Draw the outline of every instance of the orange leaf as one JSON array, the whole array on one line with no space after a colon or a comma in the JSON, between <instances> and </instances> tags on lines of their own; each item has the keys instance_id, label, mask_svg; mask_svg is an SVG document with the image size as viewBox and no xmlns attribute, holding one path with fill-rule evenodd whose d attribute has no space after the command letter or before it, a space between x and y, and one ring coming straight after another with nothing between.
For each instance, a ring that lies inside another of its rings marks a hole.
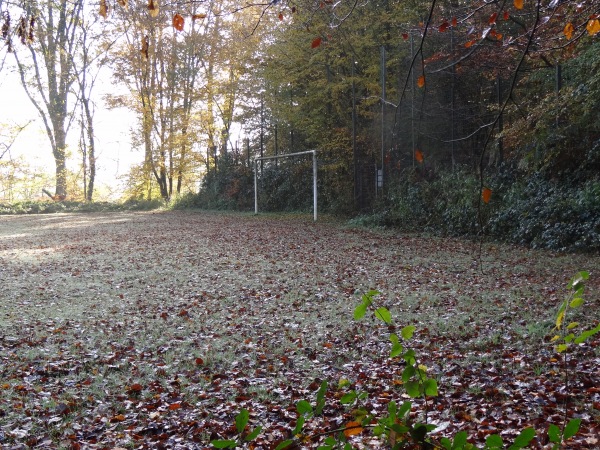
<instances>
[{"instance_id":1,"label":"orange leaf","mask_svg":"<svg viewBox=\"0 0 600 450\"><path fill-rule=\"evenodd\" d=\"M169 405L168 409L171 410L176 410L181 408L181 403L174 403L170 405Z\"/></svg>"},{"instance_id":2,"label":"orange leaf","mask_svg":"<svg viewBox=\"0 0 600 450\"><path fill-rule=\"evenodd\" d=\"M498 15L497 13L493 13L488 20L488 24L490 24L491 25L496 23L496 20Z\"/></svg>"},{"instance_id":3,"label":"orange leaf","mask_svg":"<svg viewBox=\"0 0 600 450\"><path fill-rule=\"evenodd\" d=\"M465 48L469 48L475 44L477 42L474 40L472 40L465 43Z\"/></svg>"},{"instance_id":4,"label":"orange leaf","mask_svg":"<svg viewBox=\"0 0 600 450\"><path fill-rule=\"evenodd\" d=\"M574 32L574 28L573 24L569 22L569 23L566 24L563 30L563 33L569 41L572 37Z\"/></svg>"},{"instance_id":5,"label":"orange leaf","mask_svg":"<svg viewBox=\"0 0 600 450\"><path fill-rule=\"evenodd\" d=\"M108 11L108 7L106 1L107 0L100 0L99 15L106 19Z\"/></svg>"},{"instance_id":6,"label":"orange leaf","mask_svg":"<svg viewBox=\"0 0 600 450\"><path fill-rule=\"evenodd\" d=\"M504 20L509 20L510 16L509 12L508 11L504 11L503 16Z\"/></svg>"},{"instance_id":7,"label":"orange leaf","mask_svg":"<svg viewBox=\"0 0 600 450\"><path fill-rule=\"evenodd\" d=\"M442 23L439 28L439 32L443 32L447 31L448 27L449 27L449 23L445 21L445 22Z\"/></svg>"},{"instance_id":8,"label":"orange leaf","mask_svg":"<svg viewBox=\"0 0 600 450\"><path fill-rule=\"evenodd\" d=\"M425 84L425 77L426 76L422 75L418 78L417 82L417 86L420 88L423 88Z\"/></svg>"},{"instance_id":9,"label":"orange leaf","mask_svg":"<svg viewBox=\"0 0 600 450\"><path fill-rule=\"evenodd\" d=\"M206 14L202 13L200 14L194 14L192 17L192 21L204 19L208 16Z\"/></svg>"},{"instance_id":10,"label":"orange leaf","mask_svg":"<svg viewBox=\"0 0 600 450\"><path fill-rule=\"evenodd\" d=\"M118 3L123 7L127 9L128 5L128 0L117 0Z\"/></svg>"},{"instance_id":11,"label":"orange leaf","mask_svg":"<svg viewBox=\"0 0 600 450\"><path fill-rule=\"evenodd\" d=\"M149 44L149 40L148 36L145 36L142 40L142 47L140 51L142 53L143 59L147 60L149 55L148 56Z\"/></svg>"},{"instance_id":12,"label":"orange leaf","mask_svg":"<svg viewBox=\"0 0 600 450\"><path fill-rule=\"evenodd\" d=\"M278 19L281 21L283 21L284 18L283 13L280 12L278 16Z\"/></svg>"},{"instance_id":13,"label":"orange leaf","mask_svg":"<svg viewBox=\"0 0 600 450\"><path fill-rule=\"evenodd\" d=\"M492 194L492 190L486 187L484 187L482 191L482 198L485 204L489 203Z\"/></svg>"},{"instance_id":14,"label":"orange leaf","mask_svg":"<svg viewBox=\"0 0 600 450\"><path fill-rule=\"evenodd\" d=\"M423 153L419 150L415 150L415 152L414 156L417 162L422 163L423 163L424 159L424 157Z\"/></svg>"},{"instance_id":15,"label":"orange leaf","mask_svg":"<svg viewBox=\"0 0 600 450\"><path fill-rule=\"evenodd\" d=\"M458 18L454 17L452 19L451 25L452 23L452 27L456 27L457 25L457 19Z\"/></svg>"},{"instance_id":16,"label":"orange leaf","mask_svg":"<svg viewBox=\"0 0 600 450\"><path fill-rule=\"evenodd\" d=\"M597 19L593 19L588 21L586 28L590 36L594 36L596 34L600 32L600 20Z\"/></svg>"},{"instance_id":17,"label":"orange leaf","mask_svg":"<svg viewBox=\"0 0 600 450\"><path fill-rule=\"evenodd\" d=\"M184 25L185 22L183 17L179 14L175 14L173 17L172 22L174 28L178 31L183 31Z\"/></svg>"},{"instance_id":18,"label":"orange leaf","mask_svg":"<svg viewBox=\"0 0 600 450\"><path fill-rule=\"evenodd\" d=\"M314 39L311 44L311 48L316 48L320 46L322 42L322 38L320 37L318 37Z\"/></svg>"},{"instance_id":19,"label":"orange leaf","mask_svg":"<svg viewBox=\"0 0 600 450\"><path fill-rule=\"evenodd\" d=\"M112 417L111 422L121 422L125 420L126 418L123 414L119 414Z\"/></svg>"},{"instance_id":20,"label":"orange leaf","mask_svg":"<svg viewBox=\"0 0 600 450\"><path fill-rule=\"evenodd\" d=\"M345 428L344 430L344 434L347 438L351 436L360 434L363 430L363 428L360 423L353 421L347 423Z\"/></svg>"},{"instance_id":21,"label":"orange leaf","mask_svg":"<svg viewBox=\"0 0 600 450\"><path fill-rule=\"evenodd\" d=\"M523 9L524 4L524 0L514 0L514 4L515 8L519 10Z\"/></svg>"},{"instance_id":22,"label":"orange leaf","mask_svg":"<svg viewBox=\"0 0 600 450\"><path fill-rule=\"evenodd\" d=\"M201 357L197 357L195 360L195 364L198 365L204 365L204 361Z\"/></svg>"}]
</instances>

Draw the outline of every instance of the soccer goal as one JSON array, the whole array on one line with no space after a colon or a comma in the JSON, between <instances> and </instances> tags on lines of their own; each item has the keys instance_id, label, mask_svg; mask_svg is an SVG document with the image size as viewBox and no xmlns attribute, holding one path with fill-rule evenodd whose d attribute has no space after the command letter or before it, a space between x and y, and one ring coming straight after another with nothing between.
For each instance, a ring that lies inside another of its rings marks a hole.
<instances>
[{"instance_id":1,"label":"soccer goal","mask_svg":"<svg viewBox=\"0 0 600 450\"><path fill-rule=\"evenodd\" d=\"M272 156L259 157L254 159L254 186L255 208L255 214L258 214L258 162L265 160L299 156L312 154L313 168L313 215L314 221L317 221L317 161L316 150L315 150Z\"/></svg>"}]
</instances>

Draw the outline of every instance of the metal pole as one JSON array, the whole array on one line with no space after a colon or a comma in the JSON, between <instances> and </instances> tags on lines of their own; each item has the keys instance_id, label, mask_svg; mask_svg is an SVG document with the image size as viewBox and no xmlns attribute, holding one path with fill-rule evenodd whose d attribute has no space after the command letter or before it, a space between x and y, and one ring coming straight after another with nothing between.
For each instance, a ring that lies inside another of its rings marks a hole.
<instances>
[{"instance_id":1,"label":"metal pole","mask_svg":"<svg viewBox=\"0 0 600 450\"><path fill-rule=\"evenodd\" d=\"M257 182L258 162L255 158L254 165L254 183L255 203L255 215L259 214L258 213L258 199L257 192L258 186Z\"/></svg>"},{"instance_id":2,"label":"metal pole","mask_svg":"<svg viewBox=\"0 0 600 450\"><path fill-rule=\"evenodd\" d=\"M384 164L385 142L385 113L386 91L386 51L384 45L381 48L381 75L382 91L381 114L381 188L383 192L383 182L384 173Z\"/></svg>"},{"instance_id":3,"label":"metal pole","mask_svg":"<svg viewBox=\"0 0 600 450\"><path fill-rule=\"evenodd\" d=\"M315 223L317 220L317 162L316 151L313 151L313 198L314 218Z\"/></svg>"}]
</instances>

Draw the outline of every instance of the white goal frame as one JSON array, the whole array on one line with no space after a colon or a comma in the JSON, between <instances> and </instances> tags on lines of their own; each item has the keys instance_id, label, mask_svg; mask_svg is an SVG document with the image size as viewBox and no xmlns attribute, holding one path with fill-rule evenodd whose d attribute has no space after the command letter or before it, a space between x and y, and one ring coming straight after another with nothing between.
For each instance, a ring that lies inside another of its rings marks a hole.
<instances>
[{"instance_id":1,"label":"white goal frame","mask_svg":"<svg viewBox=\"0 0 600 450\"><path fill-rule=\"evenodd\" d=\"M316 150L310 150L301 152L271 156L259 157L254 159L254 186L255 208L255 215L258 215L258 162L263 160L274 159L312 154L313 168L313 218L316 223L317 219L317 161Z\"/></svg>"}]
</instances>

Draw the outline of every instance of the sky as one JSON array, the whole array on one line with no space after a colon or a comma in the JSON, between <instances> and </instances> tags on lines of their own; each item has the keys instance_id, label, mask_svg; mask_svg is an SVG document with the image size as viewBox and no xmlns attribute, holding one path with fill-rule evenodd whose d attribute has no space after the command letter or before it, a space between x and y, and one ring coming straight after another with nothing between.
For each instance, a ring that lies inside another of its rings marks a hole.
<instances>
[{"instance_id":1,"label":"sky","mask_svg":"<svg viewBox=\"0 0 600 450\"><path fill-rule=\"evenodd\" d=\"M123 192L123 181L118 179L128 173L131 165L143 161L142 150L131 148L130 130L135 124L135 118L131 112L124 108L109 110L105 107L102 95L116 88L107 77L94 88L96 109L95 120L97 147L97 172L96 181L98 185L107 185L114 194L111 199L117 199ZM38 113L24 92L17 74L12 72L5 65L0 78L0 126L21 126L30 123L19 135L11 149L11 157L15 159L22 155L33 166L50 174L54 173L54 161L49 141ZM79 128L73 123L69 135L70 150L73 155L68 163L68 168L73 171L79 167L81 158L78 147ZM55 187L51 185L46 188L53 193ZM3 159L10 157L6 154Z\"/></svg>"}]
</instances>

